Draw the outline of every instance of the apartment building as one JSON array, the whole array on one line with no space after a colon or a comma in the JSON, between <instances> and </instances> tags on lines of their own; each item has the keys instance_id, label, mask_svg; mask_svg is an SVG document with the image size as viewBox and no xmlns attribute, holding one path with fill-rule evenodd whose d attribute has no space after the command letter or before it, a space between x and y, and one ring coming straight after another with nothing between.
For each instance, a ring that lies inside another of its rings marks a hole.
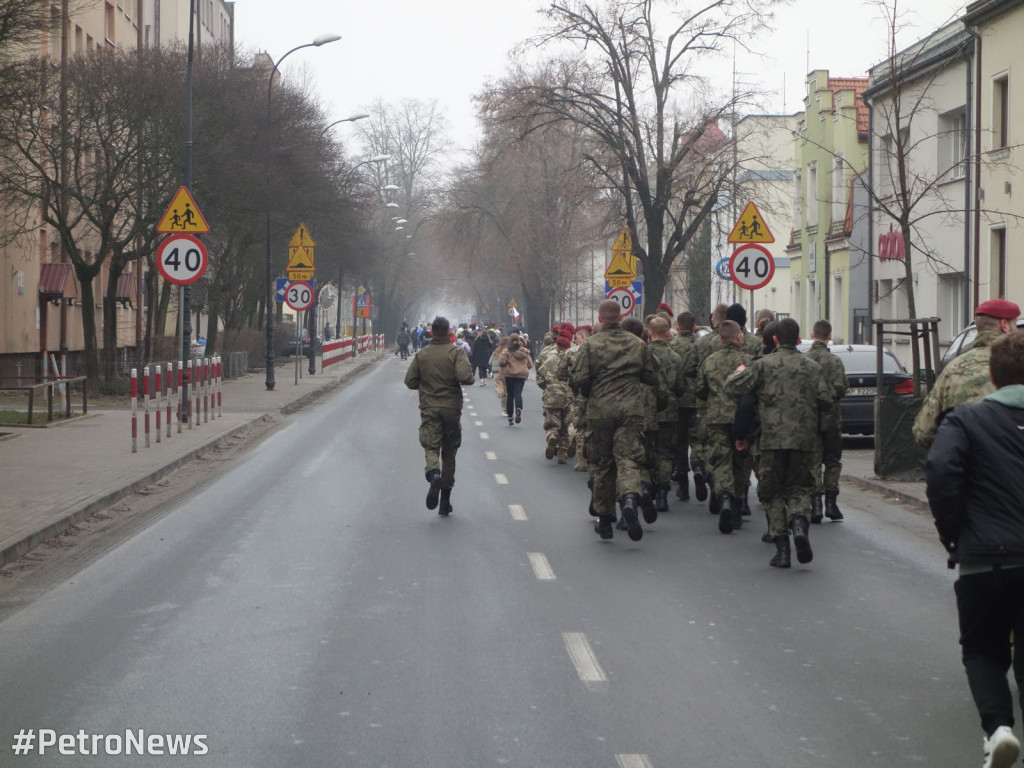
<instances>
[{"instance_id":1,"label":"apartment building","mask_svg":"<svg viewBox=\"0 0 1024 768\"><path fill-rule=\"evenodd\" d=\"M34 376L42 351L67 351L71 357L84 348L80 294L74 271L63 254L56 236L48 230L36 213L28 212L19 217L35 224L14 238L0 237L0 380ZM72 13L65 26L57 13L52 27L40 34L38 53L57 67L65 60L88 51L147 47L187 40L189 0L106 0L90 4L71 4ZM140 288L144 277L133 264L117 281L118 347L134 347L141 335ZM196 41L198 45L233 45L233 3L222 0L195 0L197 20ZM107 275L106 264L93 284L97 288L95 316L102 346L102 304Z\"/></svg>"}]
</instances>

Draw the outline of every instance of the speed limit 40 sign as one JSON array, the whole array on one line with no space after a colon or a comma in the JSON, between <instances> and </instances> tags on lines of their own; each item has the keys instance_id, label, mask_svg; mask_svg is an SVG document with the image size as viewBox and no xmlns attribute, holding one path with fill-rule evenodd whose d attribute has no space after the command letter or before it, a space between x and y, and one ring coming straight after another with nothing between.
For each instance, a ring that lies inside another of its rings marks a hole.
<instances>
[{"instance_id":1,"label":"speed limit 40 sign","mask_svg":"<svg viewBox=\"0 0 1024 768\"><path fill-rule=\"evenodd\" d=\"M175 234L164 240L160 245L157 252L157 265L159 273L171 284L186 285L197 282L206 270L208 265L208 255L204 244L196 237L186 234Z\"/></svg>"},{"instance_id":2,"label":"speed limit 40 sign","mask_svg":"<svg viewBox=\"0 0 1024 768\"><path fill-rule=\"evenodd\" d=\"M774 276L775 266L771 253L764 247L755 243L748 243L736 249L729 261L729 272L732 279L739 287L748 290L756 290L768 284Z\"/></svg>"},{"instance_id":3,"label":"speed limit 40 sign","mask_svg":"<svg viewBox=\"0 0 1024 768\"><path fill-rule=\"evenodd\" d=\"M302 311L308 309L312 306L314 293L312 287L307 282L290 282L285 289L285 302L288 307L296 311Z\"/></svg>"}]
</instances>

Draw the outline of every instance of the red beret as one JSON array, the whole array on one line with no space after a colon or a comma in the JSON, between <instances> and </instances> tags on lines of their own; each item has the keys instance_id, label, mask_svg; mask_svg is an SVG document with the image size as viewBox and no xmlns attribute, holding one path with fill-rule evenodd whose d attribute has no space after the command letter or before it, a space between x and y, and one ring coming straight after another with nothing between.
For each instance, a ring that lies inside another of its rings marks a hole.
<instances>
[{"instance_id":1,"label":"red beret","mask_svg":"<svg viewBox=\"0 0 1024 768\"><path fill-rule=\"evenodd\" d=\"M561 348L566 349L571 346L571 337L560 334L556 341L556 345Z\"/></svg>"},{"instance_id":2,"label":"red beret","mask_svg":"<svg viewBox=\"0 0 1024 768\"><path fill-rule=\"evenodd\" d=\"M674 314L671 308L668 304L663 302L658 305L658 309L666 312L670 317L674 317Z\"/></svg>"},{"instance_id":3,"label":"red beret","mask_svg":"<svg viewBox=\"0 0 1024 768\"><path fill-rule=\"evenodd\" d=\"M593 329L592 325L585 324L577 327L577 331L583 330L589 334L593 334Z\"/></svg>"},{"instance_id":4,"label":"red beret","mask_svg":"<svg viewBox=\"0 0 1024 768\"><path fill-rule=\"evenodd\" d=\"M574 327L570 322L566 322L562 324L559 333L566 333L571 336L575 331Z\"/></svg>"},{"instance_id":5,"label":"red beret","mask_svg":"<svg viewBox=\"0 0 1024 768\"><path fill-rule=\"evenodd\" d=\"M1001 299L991 299L979 305L975 313L977 315L984 315L999 319L1013 320L1020 316L1020 308L1015 303Z\"/></svg>"}]
</instances>

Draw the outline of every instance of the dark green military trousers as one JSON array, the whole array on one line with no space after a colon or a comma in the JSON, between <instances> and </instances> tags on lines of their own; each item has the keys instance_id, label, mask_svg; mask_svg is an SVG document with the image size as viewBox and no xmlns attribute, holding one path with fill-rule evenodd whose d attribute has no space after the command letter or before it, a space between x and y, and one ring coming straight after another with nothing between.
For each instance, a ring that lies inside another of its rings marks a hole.
<instances>
[{"instance_id":1,"label":"dark green military trousers","mask_svg":"<svg viewBox=\"0 0 1024 768\"><path fill-rule=\"evenodd\" d=\"M643 439L644 417L636 416L616 419L590 419L588 423L590 433L587 445L588 457L594 476L593 503L595 512L601 515L614 514L616 501L627 493L642 494L642 481L646 479L645 450Z\"/></svg>"},{"instance_id":2,"label":"dark green military trousers","mask_svg":"<svg viewBox=\"0 0 1024 768\"><path fill-rule=\"evenodd\" d=\"M441 469L442 488L453 488L455 480L456 454L461 444L461 410L453 408L435 408L421 411L421 423L419 431L420 444L424 448L426 464L425 473L435 469Z\"/></svg>"},{"instance_id":3,"label":"dark green military trousers","mask_svg":"<svg viewBox=\"0 0 1024 768\"><path fill-rule=\"evenodd\" d=\"M810 498L813 487L813 452L790 449L764 449L760 452L759 467L760 472L757 492L759 500L767 515L770 533L773 537L786 534L795 515L810 517L811 502Z\"/></svg>"}]
</instances>

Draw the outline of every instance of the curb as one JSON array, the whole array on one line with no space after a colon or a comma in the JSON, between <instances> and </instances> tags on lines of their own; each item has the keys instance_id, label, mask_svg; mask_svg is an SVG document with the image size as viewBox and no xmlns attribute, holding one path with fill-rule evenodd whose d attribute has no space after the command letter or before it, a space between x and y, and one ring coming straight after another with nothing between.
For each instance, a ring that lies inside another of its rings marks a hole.
<instances>
[{"instance_id":1,"label":"curb","mask_svg":"<svg viewBox=\"0 0 1024 768\"><path fill-rule=\"evenodd\" d=\"M276 411L267 411L206 442L128 485L116 489L79 507L71 509L60 519L30 534L0 550L0 567L7 565L39 546L47 539L58 535L71 526L160 480L179 468L202 456L206 452L237 436ZM326 383L296 399L281 406L276 412L285 415L292 414L368 370L369 365L382 359L379 355L368 360L361 366L347 371L337 379Z\"/></svg>"},{"instance_id":2,"label":"curb","mask_svg":"<svg viewBox=\"0 0 1024 768\"><path fill-rule=\"evenodd\" d=\"M865 490L873 491L894 499L917 512L930 515L930 507L927 501L910 494L904 493L893 487L892 483L886 483L872 479L844 475L840 478L845 482Z\"/></svg>"}]
</instances>

